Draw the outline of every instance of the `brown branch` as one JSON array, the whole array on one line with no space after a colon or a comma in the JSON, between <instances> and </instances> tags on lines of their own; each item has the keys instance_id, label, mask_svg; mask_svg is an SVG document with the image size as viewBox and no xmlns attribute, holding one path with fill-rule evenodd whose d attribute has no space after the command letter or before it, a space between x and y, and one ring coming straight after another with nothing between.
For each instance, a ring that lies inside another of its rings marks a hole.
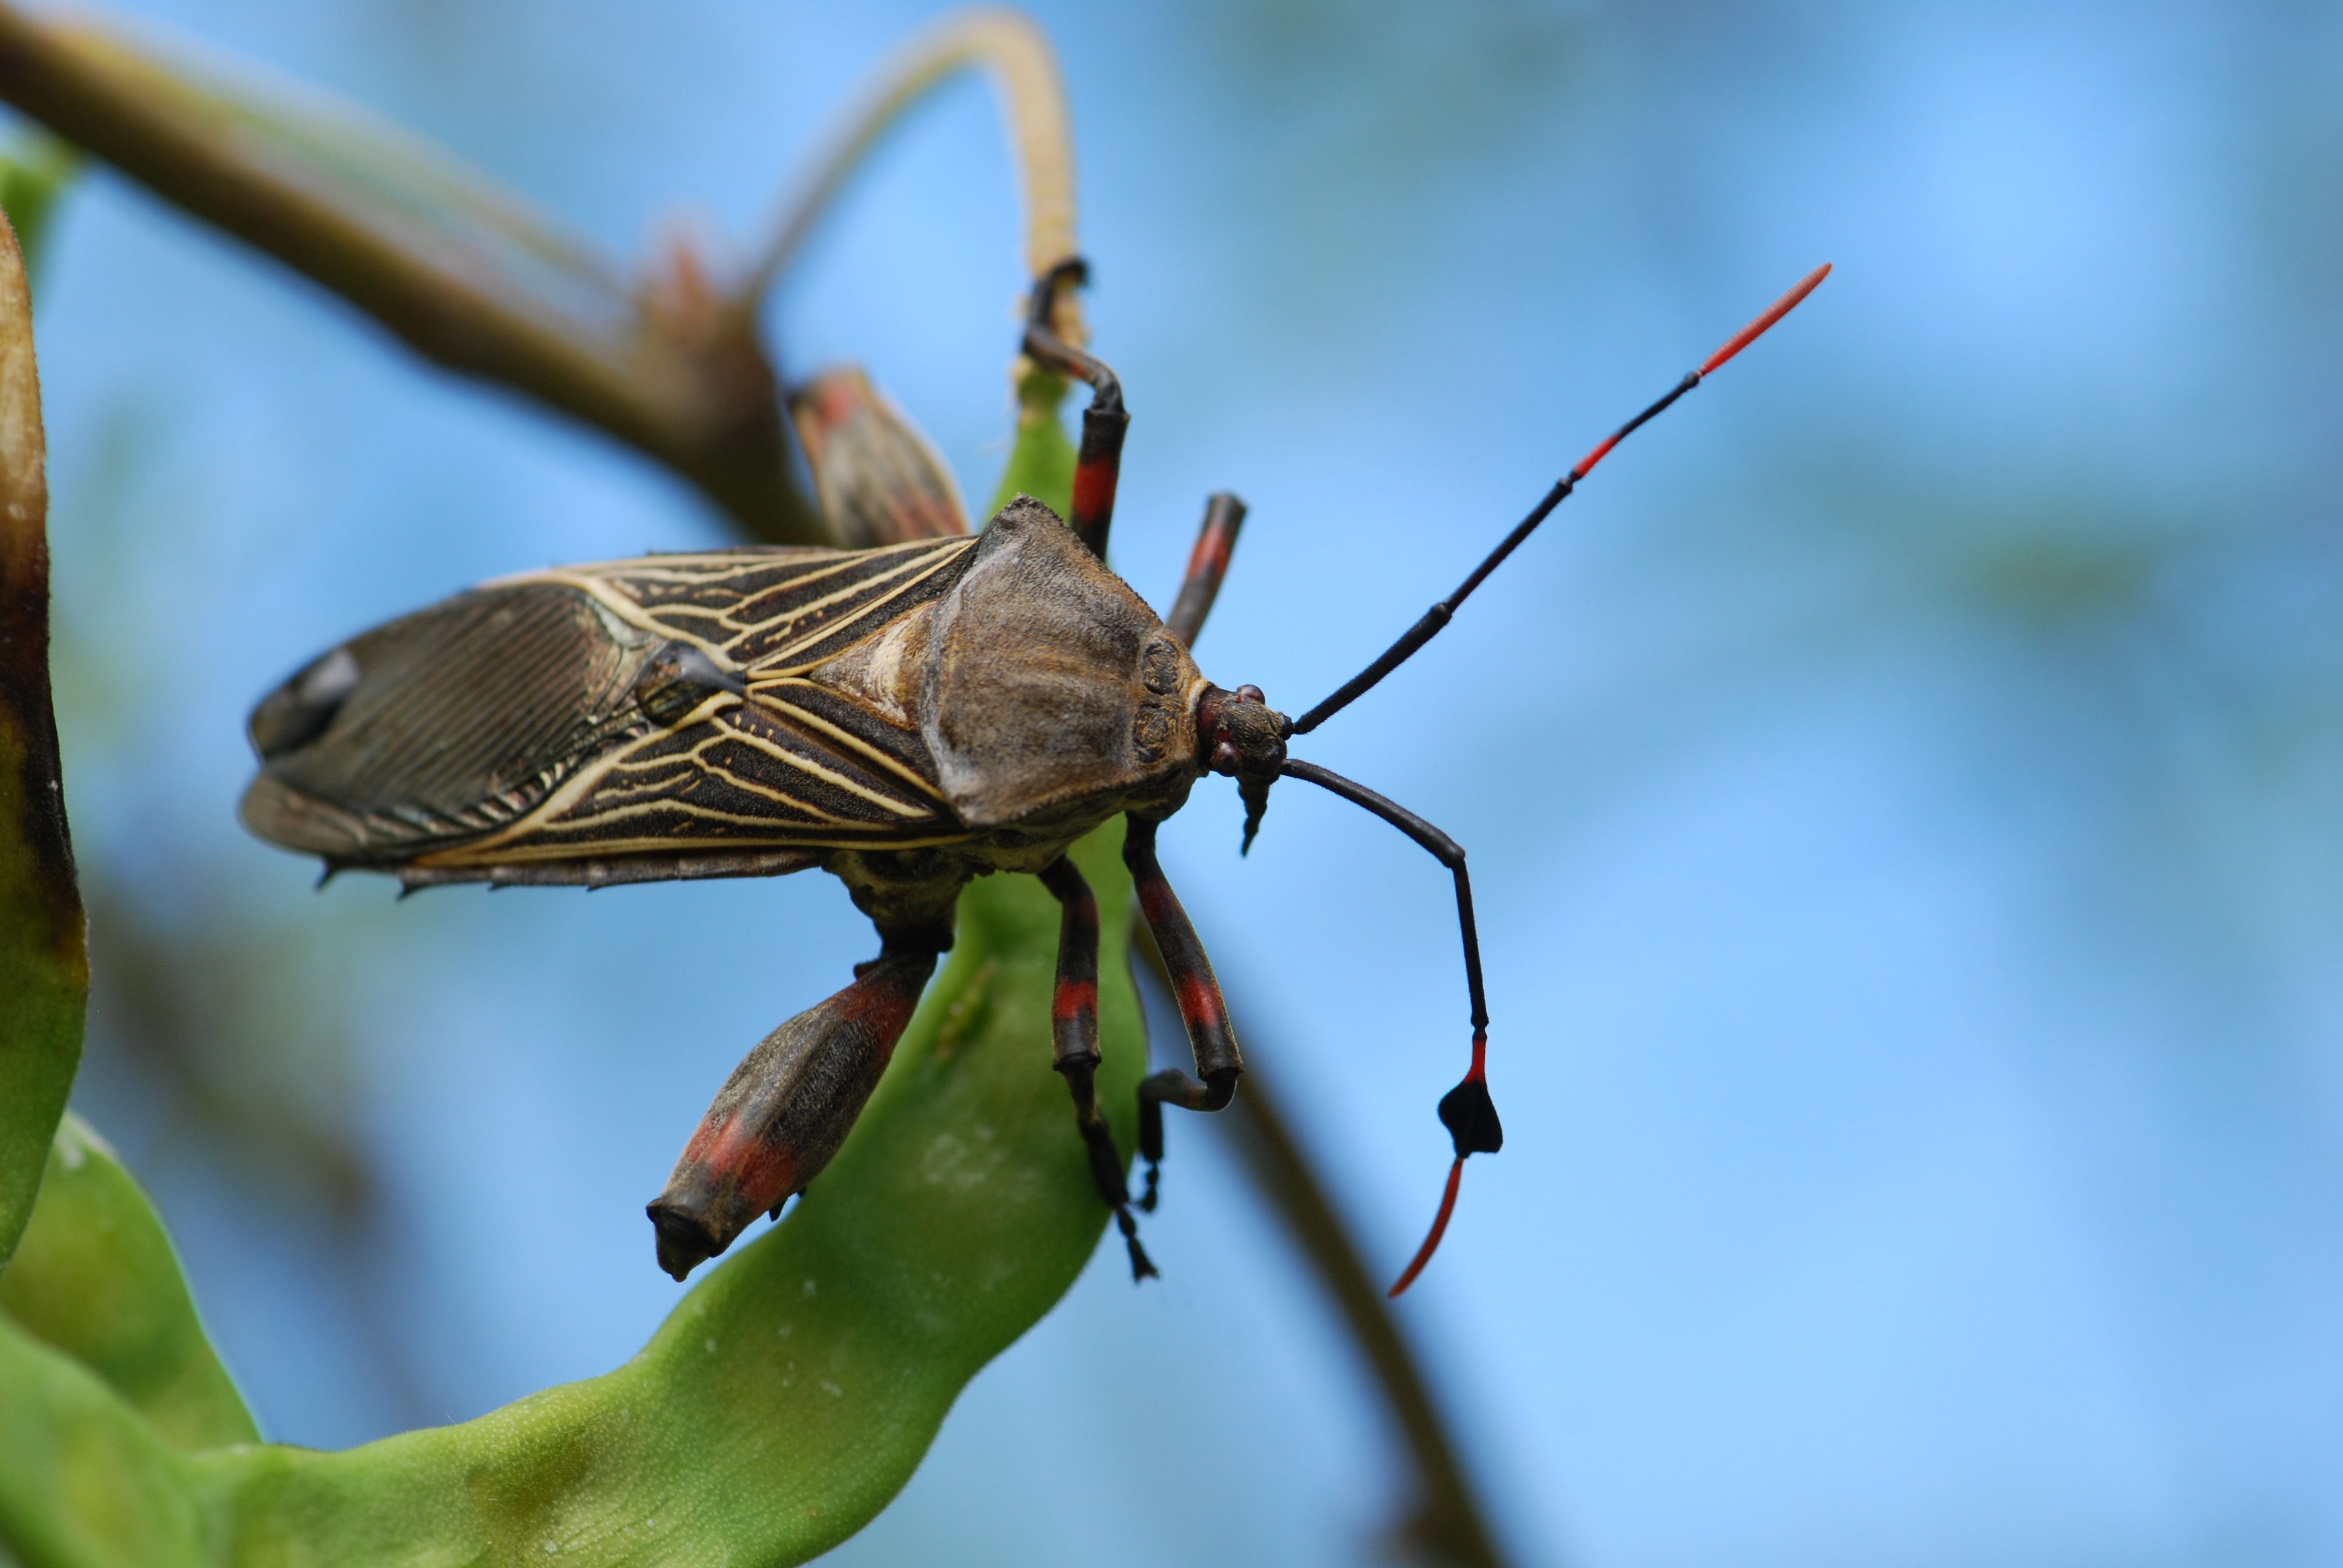
<instances>
[{"instance_id":1,"label":"brown branch","mask_svg":"<svg viewBox=\"0 0 2343 1568\"><path fill-rule=\"evenodd\" d=\"M287 265L364 311L427 359L467 376L509 387L614 437L677 471L759 539L819 543L821 528L790 477L777 376L750 321L726 310L688 266L639 292L510 202L348 116L327 117L198 82L182 65L165 65L96 26L43 22L0 4L0 98L126 174L159 196Z\"/></svg>"}]
</instances>

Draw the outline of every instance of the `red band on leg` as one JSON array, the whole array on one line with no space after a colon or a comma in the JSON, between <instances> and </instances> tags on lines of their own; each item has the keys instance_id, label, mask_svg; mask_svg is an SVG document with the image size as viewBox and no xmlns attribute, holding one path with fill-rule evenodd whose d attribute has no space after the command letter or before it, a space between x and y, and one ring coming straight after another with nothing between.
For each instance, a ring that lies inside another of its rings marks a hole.
<instances>
[{"instance_id":1,"label":"red band on leg","mask_svg":"<svg viewBox=\"0 0 2343 1568\"><path fill-rule=\"evenodd\" d=\"M1070 1024L1096 1013L1098 990L1095 981L1064 980L1058 983L1053 995L1052 1018L1053 1024Z\"/></svg>"}]
</instances>

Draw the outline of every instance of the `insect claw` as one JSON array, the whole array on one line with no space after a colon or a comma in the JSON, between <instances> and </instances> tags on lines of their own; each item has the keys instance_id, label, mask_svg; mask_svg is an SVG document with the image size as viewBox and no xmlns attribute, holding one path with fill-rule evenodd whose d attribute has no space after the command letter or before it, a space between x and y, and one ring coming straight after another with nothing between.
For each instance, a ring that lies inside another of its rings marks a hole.
<instances>
[{"instance_id":1,"label":"insect claw","mask_svg":"<svg viewBox=\"0 0 2343 1568\"><path fill-rule=\"evenodd\" d=\"M1119 1227L1125 1240L1131 1261L1134 1285L1149 1278L1161 1278L1160 1272L1144 1250L1138 1238L1136 1222L1127 1206L1116 1209L1116 1216Z\"/></svg>"}]
</instances>

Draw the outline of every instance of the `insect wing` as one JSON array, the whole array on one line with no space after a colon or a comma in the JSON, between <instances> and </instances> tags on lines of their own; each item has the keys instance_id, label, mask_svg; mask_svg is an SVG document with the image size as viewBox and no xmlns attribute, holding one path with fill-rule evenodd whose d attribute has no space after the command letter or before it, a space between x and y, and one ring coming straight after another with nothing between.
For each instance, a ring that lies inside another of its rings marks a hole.
<instances>
[{"instance_id":1,"label":"insect wing","mask_svg":"<svg viewBox=\"0 0 2343 1568\"><path fill-rule=\"evenodd\" d=\"M735 550L623 560L506 578L359 636L297 673L256 709L251 732L263 765L242 806L246 823L265 839L346 865L456 869L531 865L530 880L634 879L635 875L741 874L637 865L627 878L587 867L612 857L672 857L871 843L930 842L960 835L915 733L888 715L799 678L947 590L972 541L950 538L875 551Z\"/></svg>"}]
</instances>

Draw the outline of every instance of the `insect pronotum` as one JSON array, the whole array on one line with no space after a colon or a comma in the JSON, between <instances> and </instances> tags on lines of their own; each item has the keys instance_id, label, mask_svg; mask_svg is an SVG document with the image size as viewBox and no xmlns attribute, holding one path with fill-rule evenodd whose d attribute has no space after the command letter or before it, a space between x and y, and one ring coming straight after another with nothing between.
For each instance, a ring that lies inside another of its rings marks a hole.
<instances>
[{"instance_id":1,"label":"insect pronotum","mask_svg":"<svg viewBox=\"0 0 2343 1568\"><path fill-rule=\"evenodd\" d=\"M1166 1105L1217 1111L1232 1100L1243 1066L1208 958L1156 859L1155 832L1207 772L1237 779L1249 847L1278 778L1317 784L1391 822L1441 860L1454 879L1473 1028L1470 1070L1438 1105L1455 1155L1434 1221L1392 1293L1415 1280L1445 1232L1466 1158L1503 1143L1484 1071L1488 1019L1464 850L1438 829L1369 789L1289 755L1286 746L1358 699L1421 648L1618 442L1692 388L1795 307L1830 270L1821 266L1569 470L1464 581L1356 677L1294 720L1268 707L1258 687L1213 685L1186 651L1227 566L1242 505L1216 497L1168 624L1102 564L1127 416L1113 371L1051 332L1056 292L1085 276L1071 261L1036 283L1024 345L1032 359L1091 385L1069 520L1021 496L974 538L960 532L867 549L748 548L646 557L507 577L357 636L300 668L256 707L248 729L262 764L240 807L254 833L341 869L387 871L409 890L448 882L581 885L781 874L820 866L841 878L882 943L849 987L779 1027L729 1075L649 1211L660 1264L679 1280L811 1181L846 1138L951 937L958 893L977 874L1032 873L1063 906L1051 1033L1097 1186L1124 1237L1135 1279L1153 1273L1132 1211L1154 1207ZM1098 914L1068 847L1119 813L1140 908L1164 958L1196 1069L1156 1071L1138 1090L1145 1191L1134 1201L1096 1095ZM921 508L957 507L940 464L867 391L851 388L853 427L838 447L871 472L905 471Z\"/></svg>"}]
</instances>

